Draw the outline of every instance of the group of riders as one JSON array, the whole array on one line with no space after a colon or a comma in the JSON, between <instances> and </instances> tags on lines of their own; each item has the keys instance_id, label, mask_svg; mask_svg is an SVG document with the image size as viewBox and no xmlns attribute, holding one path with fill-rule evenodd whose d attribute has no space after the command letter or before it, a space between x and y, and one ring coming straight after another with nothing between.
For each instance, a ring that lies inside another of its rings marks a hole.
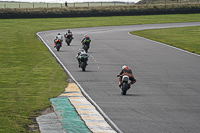
<instances>
[{"instance_id":1,"label":"group of riders","mask_svg":"<svg viewBox=\"0 0 200 133\"><path fill-rule=\"evenodd\" d=\"M87 44L89 50L90 46L90 44L91 40L89 36L88 35L84 35L83 39L81 40L82 48L78 50L80 51L78 53L76 56L77 61L78 59L79 68L80 66L81 61L80 60L83 56L88 60L89 55L85 49L84 48ZM132 71L128 66L124 65L123 65L120 73L119 74L119 86L121 89L122 81L122 77L123 75L127 75L128 76L130 81L132 81L129 84L129 88L132 87L130 86L136 82L136 80L133 75ZM61 34L59 32L56 36L56 39L54 40L55 46L53 47L56 47L57 41L60 40L61 40L61 48L62 46L63 38ZM66 34L64 36L65 38L69 38L74 39L73 36L72 32L69 30L67 30Z\"/></svg>"}]
</instances>

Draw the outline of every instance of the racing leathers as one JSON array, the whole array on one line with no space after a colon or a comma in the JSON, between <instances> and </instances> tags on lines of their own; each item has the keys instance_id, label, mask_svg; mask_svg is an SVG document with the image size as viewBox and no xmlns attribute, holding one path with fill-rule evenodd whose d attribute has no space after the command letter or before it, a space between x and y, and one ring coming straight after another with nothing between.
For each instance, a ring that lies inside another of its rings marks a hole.
<instances>
[{"instance_id":1,"label":"racing leathers","mask_svg":"<svg viewBox=\"0 0 200 133\"><path fill-rule=\"evenodd\" d=\"M81 59L82 57L86 58L86 65L88 60L89 54L84 51L86 50L81 49L76 56L77 61L78 59L79 68L81 63Z\"/></svg>"},{"instance_id":2,"label":"racing leathers","mask_svg":"<svg viewBox=\"0 0 200 133\"><path fill-rule=\"evenodd\" d=\"M63 39L62 34L61 36L59 32L57 36L56 34L56 39L54 40L55 46L53 47L56 47L58 41L62 42L61 43L61 47L62 45Z\"/></svg>"},{"instance_id":3,"label":"racing leathers","mask_svg":"<svg viewBox=\"0 0 200 133\"><path fill-rule=\"evenodd\" d=\"M89 36L87 35L85 35L81 41L82 45L83 48L85 46L83 45L88 45L88 48L90 48L90 44L91 40Z\"/></svg>"},{"instance_id":4,"label":"racing leathers","mask_svg":"<svg viewBox=\"0 0 200 133\"><path fill-rule=\"evenodd\" d=\"M122 84L122 77L123 75L127 75L128 76L130 81L131 81L129 84L129 89L130 87L130 86L136 82L136 80L133 75L132 72L132 70L127 66L123 66L121 72L119 74L119 83L120 81L119 86L120 88Z\"/></svg>"},{"instance_id":5,"label":"racing leathers","mask_svg":"<svg viewBox=\"0 0 200 133\"><path fill-rule=\"evenodd\" d=\"M68 31L65 35L64 34L65 38L71 39L69 38L73 39L73 35L72 32Z\"/></svg>"}]
</instances>

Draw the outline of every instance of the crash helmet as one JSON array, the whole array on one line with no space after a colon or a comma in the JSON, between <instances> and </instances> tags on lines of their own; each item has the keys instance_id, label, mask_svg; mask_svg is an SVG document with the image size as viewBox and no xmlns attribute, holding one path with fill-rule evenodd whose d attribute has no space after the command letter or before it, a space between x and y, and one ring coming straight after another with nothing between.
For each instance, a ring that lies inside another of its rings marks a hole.
<instances>
[{"instance_id":1,"label":"crash helmet","mask_svg":"<svg viewBox=\"0 0 200 133\"><path fill-rule=\"evenodd\" d=\"M70 33L70 30L68 28L68 33Z\"/></svg>"},{"instance_id":2,"label":"crash helmet","mask_svg":"<svg viewBox=\"0 0 200 133\"><path fill-rule=\"evenodd\" d=\"M85 38L89 38L89 37L86 33L84 36Z\"/></svg>"},{"instance_id":3,"label":"crash helmet","mask_svg":"<svg viewBox=\"0 0 200 133\"><path fill-rule=\"evenodd\" d=\"M86 51L82 48L78 50L81 52L85 52Z\"/></svg>"},{"instance_id":4,"label":"crash helmet","mask_svg":"<svg viewBox=\"0 0 200 133\"><path fill-rule=\"evenodd\" d=\"M60 33L57 34L60 35Z\"/></svg>"},{"instance_id":5,"label":"crash helmet","mask_svg":"<svg viewBox=\"0 0 200 133\"><path fill-rule=\"evenodd\" d=\"M124 65L123 64L122 69L124 69L128 66Z\"/></svg>"},{"instance_id":6,"label":"crash helmet","mask_svg":"<svg viewBox=\"0 0 200 133\"><path fill-rule=\"evenodd\" d=\"M86 37L84 38L89 39L89 36L87 35L84 36Z\"/></svg>"}]
</instances>

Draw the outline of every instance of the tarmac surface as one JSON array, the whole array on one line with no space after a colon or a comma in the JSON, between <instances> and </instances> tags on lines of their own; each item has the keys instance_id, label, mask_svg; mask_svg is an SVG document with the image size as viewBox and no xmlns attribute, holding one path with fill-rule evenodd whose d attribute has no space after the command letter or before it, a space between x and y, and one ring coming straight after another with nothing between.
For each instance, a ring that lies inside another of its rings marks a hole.
<instances>
[{"instance_id":1,"label":"tarmac surface","mask_svg":"<svg viewBox=\"0 0 200 133\"><path fill-rule=\"evenodd\" d=\"M127 133L135 132L144 133L161 133L173 132L177 133L200 132L199 122L200 124L200 81L200 56L186 51L140 37L128 34L130 31L147 29L164 28L176 27L195 26L199 26L200 22L195 22L193 23L182 23L160 24L137 25L85 28L71 29L75 38L72 42L71 46L63 45L60 51L56 51L53 47L54 46L53 41L57 33L61 33L62 35L68 30L64 29L62 30L46 31L38 33L43 40L67 69L71 75L83 89L88 96L98 105L97 109L99 112L99 108L110 118L105 120L114 128L118 127L122 132ZM128 65L132 70L137 81L128 92L126 96L122 96L119 89L117 75L124 64ZM91 47L89 50L90 55L88 65L85 72L82 72L78 65L77 61L75 57L81 47L80 41L85 34L87 34L92 38ZM113 122L116 126L112 126Z\"/></svg>"}]
</instances>

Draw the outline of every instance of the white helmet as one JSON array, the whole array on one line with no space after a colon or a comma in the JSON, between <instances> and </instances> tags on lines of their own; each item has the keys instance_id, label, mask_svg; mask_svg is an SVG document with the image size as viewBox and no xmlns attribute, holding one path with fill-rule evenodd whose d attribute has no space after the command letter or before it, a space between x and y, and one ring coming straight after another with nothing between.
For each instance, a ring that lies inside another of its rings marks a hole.
<instances>
[{"instance_id":1,"label":"white helmet","mask_svg":"<svg viewBox=\"0 0 200 133\"><path fill-rule=\"evenodd\" d=\"M83 52L86 51L82 48L78 50L81 52Z\"/></svg>"},{"instance_id":2,"label":"white helmet","mask_svg":"<svg viewBox=\"0 0 200 133\"><path fill-rule=\"evenodd\" d=\"M124 69L128 66L124 65L123 64L122 69Z\"/></svg>"}]
</instances>

